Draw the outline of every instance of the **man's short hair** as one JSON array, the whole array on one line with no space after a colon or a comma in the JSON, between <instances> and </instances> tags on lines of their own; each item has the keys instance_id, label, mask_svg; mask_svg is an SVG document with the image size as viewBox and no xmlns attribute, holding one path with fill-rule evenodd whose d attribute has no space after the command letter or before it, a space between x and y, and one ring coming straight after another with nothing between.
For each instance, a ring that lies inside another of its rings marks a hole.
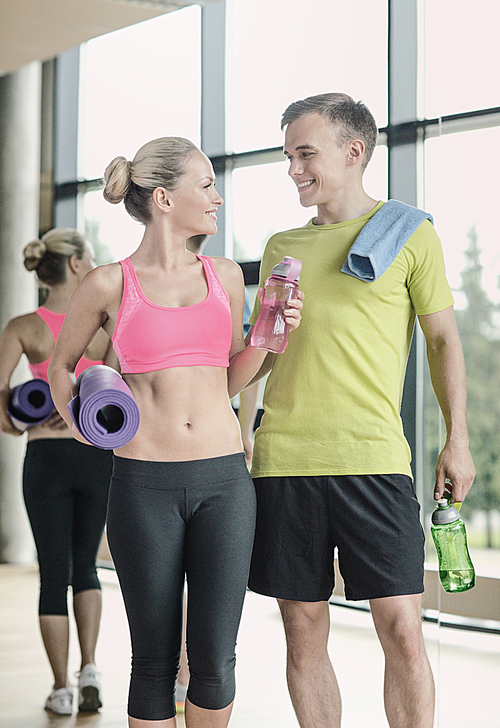
<instances>
[{"instance_id":1,"label":"man's short hair","mask_svg":"<svg viewBox=\"0 0 500 728\"><path fill-rule=\"evenodd\" d=\"M334 125L337 132L338 144L343 145L354 139L361 139L365 145L365 158L363 164L364 169L371 158L377 142L378 128L372 113L362 101L355 102L353 98L343 93L327 93L309 97L295 102L289 105L283 114L281 121L282 130L291 123L304 116L314 113L324 116Z\"/></svg>"}]
</instances>

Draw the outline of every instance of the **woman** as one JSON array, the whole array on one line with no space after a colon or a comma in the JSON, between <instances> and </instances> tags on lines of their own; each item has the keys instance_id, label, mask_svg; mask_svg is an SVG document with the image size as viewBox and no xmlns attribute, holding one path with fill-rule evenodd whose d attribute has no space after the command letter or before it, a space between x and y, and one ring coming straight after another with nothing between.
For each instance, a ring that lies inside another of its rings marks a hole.
<instances>
[{"instance_id":1,"label":"woman","mask_svg":"<svg viewBox=\"0 0 500 728\"><path fill-rule=\"evenodd\" d=\"M73 707L73 692L68 680L68 654L69 632L67 589L70 583L73 588L73 605L81 651L78 706L81 711L94 711L100 707L99 678L95 665L95 650L101 614L101 592L95 562L105 523L108 488L111 474L111 454L75 441L59 413L55 412L46 422L29 429L23 476L23 494L37 549L41 582L39 606L40 630L54 677L54 685L45 707L56 714L71 714ZM0 341L0 429L6 434L21 435L7 415L11 376L23 353L27 357L33 377L47 381L47 369L72 293L85 275L95 267L92 247L76 230L55 229L24 248L24 264L27 269L35 272L40 283L50 289L44 304L32 313L14 318L7 324ZM98 333L78 363L77 372L113 356L109 340L104 331Z\"/></svg>"},{"instance_id":2,"label":"woman","mask_svg":"<svg viewBox=\"0 0 500 728\"><path fill-rule=\"evenodd\" d=\"M185 717L188 728L222 728L228 725L234 698L235 643L245 593L255 522L255 493L246 466L238 423L229 399L251 380L267 354L243 343L244 286L240 267L229 259L195 255L186 249L186 240L193 235L216 233L216 210L223 201L215 188L214 173L209 159L188 140L172 137L153 140L140 149L132 162L116 157L106 169L104 197L114 205L123 200L128 213L146 227L141 244L129 259L91 271L75 293L49 372L55 404L77 439L82 439L67 414L67 403L76 392L74 370L76 362L101 325L112 339L122 372L137 401L142 421L133 441L115 451L108 512L108 539L124 597L131 634L133 658L128 707L130 728L171 728L175 726L174 685L179 663L184 575L189 587L187 635L190 675ZM287 309L287 321L293 329L299 325L301 300Z\"/></svg>"}]
</instances>

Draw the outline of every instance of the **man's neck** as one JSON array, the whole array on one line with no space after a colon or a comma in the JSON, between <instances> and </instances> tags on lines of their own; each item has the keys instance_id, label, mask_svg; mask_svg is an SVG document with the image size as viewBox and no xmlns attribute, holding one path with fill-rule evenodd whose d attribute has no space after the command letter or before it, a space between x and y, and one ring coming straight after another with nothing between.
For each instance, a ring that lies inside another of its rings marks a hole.
<instances>
[{"instance_id":1,"label":"man's neck","mask_svg":"<svg viewBox=\"0 0 500 728\"><path fill-rule=\"evenodd\" d=\"M370 197L364 191L357 197L351 197L345 200L333 200L329 203L325 205L319 205L317 209L317 215L313 223L317 225L332 224L353 220L363 216L370 212L378 203L378 201Z\"/></svg>"}]
</instances>

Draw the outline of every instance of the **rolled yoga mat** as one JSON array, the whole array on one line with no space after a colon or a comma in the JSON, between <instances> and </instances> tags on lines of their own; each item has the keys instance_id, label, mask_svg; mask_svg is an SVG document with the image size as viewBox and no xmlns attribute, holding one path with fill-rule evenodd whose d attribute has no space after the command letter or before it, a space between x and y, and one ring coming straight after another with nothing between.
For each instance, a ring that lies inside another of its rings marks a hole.
<instances>
[{"instance_id":1,"label":"rolled yoga mat","mask_svg":"<svg viewBox=\"0 0 500 728\"><path fill-rule=\"evenodd\" d=\"M45 381L41 379L32 379L15 387L11 390L9 403L7 412L13 423L16 428L23 431L35 425L40 424L47 420L54 410L54 404L51 396L49 384Z\"/></svg>"},{"instance_id":2,"label":"rolled yoga mat","mask_svg":"<svg viewBox=\"0 0 500 728\"><path fill-rule=\"evenodd\" d=\"M121 376L117 371L105 365L95 365L83 371L77 379L78 395L69 402L68 408L74 423L83 436L92 444L101 449L109 450L121 447L127 444L135 435L139 426L140 418L139 410L130 389Z\"/></svg>"}]
</instances>

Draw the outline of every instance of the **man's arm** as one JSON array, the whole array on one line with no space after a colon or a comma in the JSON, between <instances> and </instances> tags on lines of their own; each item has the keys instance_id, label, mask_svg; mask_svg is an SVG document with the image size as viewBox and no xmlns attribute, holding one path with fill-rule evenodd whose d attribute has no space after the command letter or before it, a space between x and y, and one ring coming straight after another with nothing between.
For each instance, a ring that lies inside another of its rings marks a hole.
<instances>
[{"instance_id":1,"label":"man's arm","mask_svg":"<svg viewBox=\"0 0 500 728\"><path fill-rule=\"evenodd\" d=\"M464 358L455 320L453 306L433 314L419 316L419 322L425 337L427 346L427 356L433 388L445 421L447 433L446 442L438 458L436 466L436 479L434 496L436 500L443 497L446 479L450 480L452 495L451 502L463 502L472 485L475 475L475 469L469 450L469 443L466 414L466 379Z\"/></svg>"}]
</instances>

